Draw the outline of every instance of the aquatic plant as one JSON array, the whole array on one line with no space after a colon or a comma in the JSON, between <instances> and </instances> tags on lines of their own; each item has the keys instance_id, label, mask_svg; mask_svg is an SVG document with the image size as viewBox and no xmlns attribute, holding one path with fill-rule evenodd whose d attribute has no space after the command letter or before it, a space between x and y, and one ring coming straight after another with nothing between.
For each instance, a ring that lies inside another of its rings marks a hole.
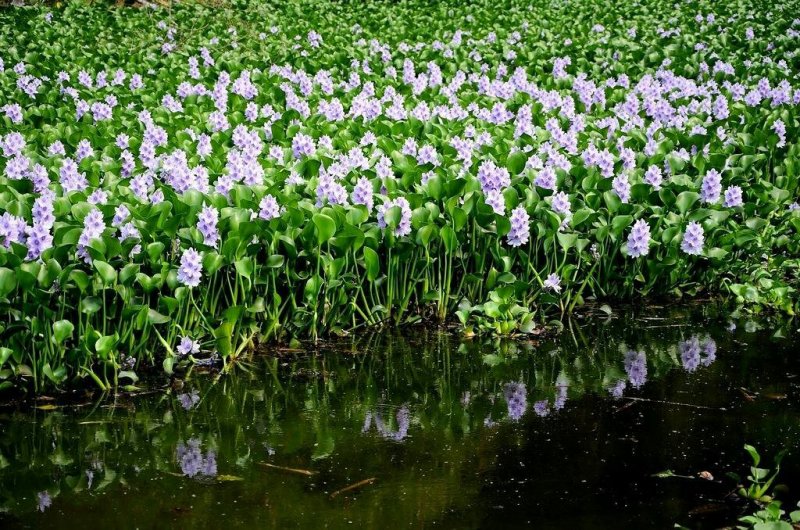
<instances>
[{"instance_id":1,"label":"aquatic plant","mask_svg":"<svg viewBox=\"0 0 800 530\"><path fill-rule=\"evenodd\" d=\"M19 384L39 389L87 380L104 389L135 384L142 367L160 366L168 373L217 356L227 362L271 340L327 334L457 314L469 332L524 333L593 299L629 299L642 296L729 295L738 303L795 311L800 249L796 43L800 29L790 1L756 6L749 0L677 10L657 2L535 4L509 0L499 10L495 3L378 3L375 8L311 0L277 4L242 1L217 9L194 3L165 9L133 10L69 2L59 7L14 8L0 13L0 312L0 389ZM187 355L183 336L200 344Z\"/></svg>"}]
</instances>

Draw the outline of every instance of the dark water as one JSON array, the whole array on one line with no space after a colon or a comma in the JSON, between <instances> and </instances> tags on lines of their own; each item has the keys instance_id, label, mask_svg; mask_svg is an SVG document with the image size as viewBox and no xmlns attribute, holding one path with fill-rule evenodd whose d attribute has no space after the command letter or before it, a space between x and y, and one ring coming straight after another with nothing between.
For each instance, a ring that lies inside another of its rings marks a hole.
<instances>
[{"instance_id":1,"label":"dark water","mask_svg":"<svg viewBox=\"0 0 800 530\"><path fill-rule=\"evenodd\" d=\"M462 339L448 333L422 328L345 340L316 353L282 352L280 359L257 357L230 376L191 373L183 386L136 397L79 400L76 404L43 410L20 405L0 409L0 525L4 528L222 528L246 527L470 528L672 528L676 522L695 528L715 528L732 522L746 507L728 495L737 485L726 473L746 474L749 463L742 444L755 444L767 459L784 447L795 451L785 459L780 481L790 487L785 497L793 505L800 497L800 371L796 322L726 317L709 306L687 309L655 309L569 326L557 341L530 342ZM690 477L707 470L715 479L652 477L665 470Z\"/></svg>"}]
</instances>

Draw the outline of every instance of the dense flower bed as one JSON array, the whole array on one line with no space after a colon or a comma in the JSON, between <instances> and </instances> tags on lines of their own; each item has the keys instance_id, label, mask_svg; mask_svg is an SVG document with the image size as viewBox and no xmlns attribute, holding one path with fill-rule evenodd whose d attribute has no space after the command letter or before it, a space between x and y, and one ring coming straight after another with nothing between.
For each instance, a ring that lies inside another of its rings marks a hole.
<instances>
[{"instance_id":1,"label":"dense flower bed","mask_svg":"<svg viewBox=\"0 0 800 530\"><path fill-rule=\"evenodd\" d=\"M709 291L732 295L739 301L794 310L800 251L798 192L799 19L797 2L604 2L373 3L357 7L314 0L283 3L244 2L216 9L190 4L167 9L121 9L75 4L52 10L28 8L0 11L0 209L1 387L22 376L37 386L88 376L104 389L142 365L193 362L216 352L224 358L238 355L258 340L320 333L456 313L467 328L505 333L531 331L547 314L568 312L589 297L604 299Z\"/></svg>"}]
</instances>

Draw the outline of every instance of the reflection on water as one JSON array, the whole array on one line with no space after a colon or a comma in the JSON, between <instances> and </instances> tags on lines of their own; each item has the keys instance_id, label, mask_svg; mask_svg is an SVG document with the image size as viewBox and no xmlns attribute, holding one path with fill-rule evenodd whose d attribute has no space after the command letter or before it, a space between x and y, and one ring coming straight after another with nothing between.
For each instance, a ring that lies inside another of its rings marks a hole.
<instances>
[{"instance_id":1,"label":"reflection on water","mask_svg":"<svg viewBox=\"0 0 800 530\"><path fill-rule=\"evenodd\" d=\"M255 358L231 375L188 373L183 385L143 396L80 402L69 406L8 408L0 414L0 522L5 526L85 527L91 513L109 525L243 526L267 521L270 526L307 526L323 519L328 526L422 524L462 527L539 524L548 527L620 528L655 522L697 524L685 518L701 497L711 499L718 493L710 483L703 491L650 478L663 469L685 470L690 474L710 467L720 477L744 460L738 449L747 441L771 449L797 442L798 429L797 362L789 354L793 337L771 340L774 321L737 327L710 308L622 316L568 329L558 340L542 342L463 339L447 333L419 329L405 334L385 333L344 340L314 353ZM783 393L784 399L743 402L739 388Z\"/></svg>"}]
</instances>

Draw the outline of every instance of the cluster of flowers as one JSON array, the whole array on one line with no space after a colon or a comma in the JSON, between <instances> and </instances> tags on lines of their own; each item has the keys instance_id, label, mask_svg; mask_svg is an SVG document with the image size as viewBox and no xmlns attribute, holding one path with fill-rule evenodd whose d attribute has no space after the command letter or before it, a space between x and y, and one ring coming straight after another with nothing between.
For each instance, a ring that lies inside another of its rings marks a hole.
<instances>
[{"instance_id":1,"label":"cluster of flowers","mask_svg":"<svg viewBox=\"0 0 800 530\"><path fill-rule=\"evenodd\" d=\"M365 233L374 226L399 238L415 237L415 211L434 202L438 227L451 223L441 195L442 183L465 180L454 205L494 214L497 228L480 232L500 240L509 252L527 253L537 241L572 232L602 246L602 226L618 223L626 230L622 253L632 259L648 257L653 246L672 245L689 258L702 255L755 214L747 207L762 191L753 163L767 171L780 167L796 148L797 108L800 102L795 53L800 20L756 24L735 12L703 13L700 26L689 13L667 27L644 27L639 16L613 29L598 21L580 38L564 26L541 43L541 16L565 23L560 12L515 17L525 11L514 5L514 15L488 23L487 9L458 18L464 29L440 21L435 40L412 42L394 33L367 35L361 26L353 26L350 48L329 44L330 23L310 29L270 23L257 37L229 28L206 35L192 34L166 18L148 29L159 39L159 57L137 54L123 67L108 68L102 59L77 68L64 63L34 63L0 50L4 130L0 138L0 246L25 248L25 261L46 260L58 246L70 246L66 257L92 264L92 243L112 236L127 248L122 262L142 259L142 248L159 239L149 214L155 206L201 193L200 207L177 220L175 245L166 245L164 259L173 262L180 284L194 289L204 282L204 255L220 251L237 224L225 222L235 209L247 208L251 219L275 227L299 207L305 211L330 207L366 210ZM680 212L673 197L689 193L698 195L673 223L681 236L663 240L665 216ZM796 182L772 183L790 187L771 194L780 213L796 209ZM556 294L562 290L559 261L547 258L544 287ZM645 69L636 51L643 42L664 50ZM560 52L533 69L526 61L546 45ZM586 49L610 52L597 70L586 67ZM269 60L285 46L300 59L293 63ZM70 20L49 14L37 22L66 28ZM709 212L721 212L734 223L712 233L720 224ZM59 240L60 228L80 228L78 237ZM243 54L246 42L257 43L264 54ZM721 33L738 44L723 48L717 38ZM273 241L257 235L253 242L268 248ZM645 8L632 1L623 7L632 13ZM559 220L556 231L547 229L550 214ZM44 102L66 112L43 113ZM580 224L599 211L604 219ZM244 187L254 200L242 201Z\"/></svg>"}]
</instances>

